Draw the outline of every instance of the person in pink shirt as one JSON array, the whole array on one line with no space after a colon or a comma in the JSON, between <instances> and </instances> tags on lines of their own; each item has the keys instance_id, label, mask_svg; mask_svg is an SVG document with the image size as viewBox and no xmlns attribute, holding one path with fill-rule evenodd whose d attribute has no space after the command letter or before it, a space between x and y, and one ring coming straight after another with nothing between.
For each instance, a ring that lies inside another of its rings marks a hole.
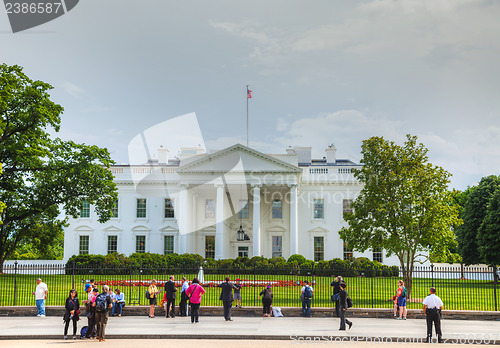
<instances>
[{"instance_id":1,"label":"person in pink shirt","mask_svg":"<svg viewBox=\"0 0 500 348\"><path fill-rule=\"evenodd\" d=\"M186 295L188 296L191 307L191 323L199 323L199 310L201 302L201 298L205 292L203 288L199 283L198 278L194 278L191 284L186 291Z\"/></svg>"}]
</instances>

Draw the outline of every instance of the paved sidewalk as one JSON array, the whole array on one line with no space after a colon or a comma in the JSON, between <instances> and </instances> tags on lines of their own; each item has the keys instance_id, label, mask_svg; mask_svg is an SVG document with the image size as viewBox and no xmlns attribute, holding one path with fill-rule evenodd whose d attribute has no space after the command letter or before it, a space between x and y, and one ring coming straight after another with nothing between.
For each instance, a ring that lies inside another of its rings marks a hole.
<instances>
[{"instance_id":1,"label":"paved sidewalk","mask_svg":"<svg viewBox=\"0 0 500 348\"><path fill-rule=\"evenodd\" d=\"M339 318L253 318L235 317L233 322L227 322L221 317L201 317L199 324L191 324L190 318L167 319L163 317L150 318L145 317L111 317L106 328L106 337L110 339L186 339L190 338L219 339L254 339L277 340L312 340L316 337L323 340L345 339L350 340L364 340L398 342L398 340L417 341L425 338L426 328L425 320L417 319L402 321L391 319L352 318L354 324L351 330L339 331ZM62 339L63 325L62 318L54 317L39 318L35 317L10 317L0 319L0 339ZM485 343L488 339L490 344L500 344L500 321L443 320L442 325L444 338L454 343ZM78 323L78 330L87 323L86 318Z\"/></svg>"}]
</instances>

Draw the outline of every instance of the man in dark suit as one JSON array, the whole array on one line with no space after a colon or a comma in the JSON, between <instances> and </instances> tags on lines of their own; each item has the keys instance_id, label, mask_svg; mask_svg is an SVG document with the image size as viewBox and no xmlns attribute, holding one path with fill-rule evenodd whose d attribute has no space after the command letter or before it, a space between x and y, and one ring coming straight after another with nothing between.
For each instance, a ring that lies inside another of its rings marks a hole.
<instances>
[{"instance_id":1,"label":"man in dark suit","mask_svg":"<svg viewBox=\"0 0 500 348\"><path fill-rule=\"evenodd\" d=\"M233 301L233 293L234 285L230 282L230 278L226 277L224 282L218 286L222 288L220 298L223 302L224 312L224 317L226 321L232 321L231 314L231 309Z\"/></svg>"},{"instance_id":2,"label":"man in dark suit","mask_svg":"<svg viewBox=\"0 0 500 348\"><path fill-rule=\"evenodd\" d=\"M165 315L167 319L170 315L171 318L175 318L175 305L176 293L177 289L174 282L175 278L172 274L169 281L165 283L165 291L167 302Z\"/></svg>"}]
</instances>

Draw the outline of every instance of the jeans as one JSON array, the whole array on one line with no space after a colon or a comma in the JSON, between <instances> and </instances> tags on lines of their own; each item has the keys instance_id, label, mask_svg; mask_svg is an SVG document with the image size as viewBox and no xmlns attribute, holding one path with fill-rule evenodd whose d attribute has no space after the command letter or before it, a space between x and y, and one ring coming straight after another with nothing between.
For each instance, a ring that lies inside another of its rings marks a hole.
<instances>
[{"instance_id":1,"label":"jeans","mask_svg":"<svg viewBox=\"0 0 500 348\"><path fill-rule=\"evenodd\" d=\"M69 325L72 320L73 324L73 336L75 336L77 331L77 317L75 316L73 316L73 318L66 321L65 320L64 335L65 337L67 334Z\"/></svg>"},{"instance_id":2,"label":"jeans","mask_svg":"<svg viewBox=\"0 0 500 348\"><path fill-rule=\"evenodd\" d=\"M311 299L309 298L302 300L302 309L303 317L310 317L311 315ZM307 312L306 310L307 307Z\"/></svg>"},{"instance_id":3,"label":"jeans","mask_svg":"<svg viewBox=\"0 0 500 348\"><path fill-rule=\"evenodd\" d=\"M125 305L125 303L123 302L114 302L113 304L112 311L112 315L118 314L121 315L122 313L122 309Z\"/></svg>"},{"instance_id":4,"label":"jeans","mask_svg":"<svg viewBox=\"0 0 500 348\"><path fill-rule=\"evenodd\" d=\"M200 321L199 320L199 313L200 303L190 303L191 307L191 321L192 323Z\"/></svg>"},{"instance_id":5,"label":"jeans","mask_svg":"<svg viewBox=\"0 0 500 348\"><path fill-rule=\"evenodd\" d=\"M262 299L263 307L263 314L270 314L270 309L272 302L272 300L270 299L264 299L266 298Z\"/></svg>"},{"instance_id":6,"label":"jeans","mask_svg":"<svg viewBox=\"0 0 500 348\"><path fill-rule=\"evenodd\" d=\"M104 312L97 312L96 310L96 314L97 334L97 338L100 339L104 339L105 337L105 330L108 319L108 312L107 310Z\"/></svg>"},{"instance_id":7,"label":"jeans","mask_svg":"<svg viewBox=\"0 0 500 348\"><path fill-rule=\"evenodd\" d=\"M40 315L45 315L45 299L39 299L41 300L36 300L36 304L38 312L37 314Z\"/></svg>"}]
</instances>

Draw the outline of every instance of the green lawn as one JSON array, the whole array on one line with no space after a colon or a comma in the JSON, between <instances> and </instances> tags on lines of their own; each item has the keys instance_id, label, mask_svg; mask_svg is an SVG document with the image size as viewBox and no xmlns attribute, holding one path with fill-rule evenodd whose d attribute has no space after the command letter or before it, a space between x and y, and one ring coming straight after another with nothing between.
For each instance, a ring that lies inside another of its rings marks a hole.
<instances>
[{"instance_id":1,"label":"green lawn","mask_svg":"<svg viewBox=\"0 0 500 348\"><path fill-rule=\"evenodd\" d=\"M98 282L107 283L113 288L119 287L124 293L127 304L148 304L145 296L146 286L134 286L114 285L118 282L129 281L143 281L146 285L148 280L155 278L160 281L168 280L168 275L105 275L73 275L24 275L0 274L0 306L21 305L34 305L34 297L32 293L36 286L35 279L39 276L49 286L49 295L46 305L63 305L72 286L73 281L81 299L85 299L83 292L85 280L92 277ZM421 278L413 278L412 300L408 302L407 308L421 308L421 300L427 296L429 287L433 284L438 289L438 294L443 300L446 309L465 310L495 310L494 291L494 285L491 281L435 279ZM332 293L331 277L280 275L252 275L229 275L233 281L237 278L257 284L257 286L245 286L242 290L243 306L260 306L261 302L258 295L268 281L281 281L294 286L273 286L273 304L280 307L301 306L299 298L301 286L295 283L305 280L313 281L314 295L312 302L312 307L333 307L330 297ZM347 289L354 303L354 307L364 308L392 308L392 302L388 301L395 293L398 277L346 277ZM219 298L220 290L216 286L204 285L206 292L202 304L208 306L216 306L221 305ZM205 283L215 280L222 281L226 275L205 274ZM497 289L497 302L500 310L500 289ZM182 274L191 280L197 275L193 274ZM183 276L179 274L174 276L178 280Z\"/></svg>"}]
</instances>

